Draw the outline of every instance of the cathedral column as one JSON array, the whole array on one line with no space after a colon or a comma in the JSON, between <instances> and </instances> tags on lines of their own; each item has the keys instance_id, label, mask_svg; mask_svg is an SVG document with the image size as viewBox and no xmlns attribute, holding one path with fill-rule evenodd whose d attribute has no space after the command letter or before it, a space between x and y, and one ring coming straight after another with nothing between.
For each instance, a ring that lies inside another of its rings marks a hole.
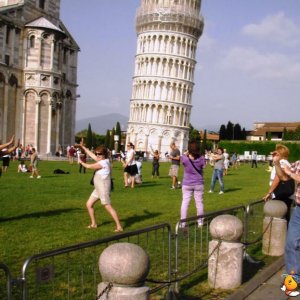
<instances>
[{"instance_id":1,"label":"cathedral column","mask_svg":"<svg viewBox=\"0 0 300 300\"><path fill-rule=\"evenodd\" d=\"M34 145L37 149L38 145L38 142L39 136L38 132L39 128L39 105L41 101L41 99L38 95L36 98L35 115L35 138ZM39 149L36 150L39 151Z\"/></svg>"},{"instance_id":2,"label":"cathedral column","mask_svg":"<svg viewBox=\"0 0 300 300\"><path fill-rule=\"evenodd\" d=\"M48 102L48 120L47 137L47 154L51 153L51 139L52 123L52 106L54 102L52 97L51 96Z\"/></svg>"},{"instance_id":3,"label":"cathedral column","mask_svg":"<svg viewBox=\"0 0 300 300\"><path fill-rule=\"evenodd\" d=\"M56 127L56 136L55 149L57 149L59 144L60 144L59 138L60 134L60 126L61 110L61 104L59 101L57 104L56 114L57 112Z\"/></svg>"},{"instance_id":4,"label":"cathedral column","mask_svg":"<svg viewBox=\"0 0 300 300\"><path fill-rule=\"evenodd\" d=\"M19 100L22 101L21 107L22 105L21 117L22 115L21 120L21 142L24 147L25 145L24 146L25 140L25 116L26 110L25 112L26 106L26 98L24 94L23 97Z\"/></svg>"},{"instance_id":5,"label":"cathedral column","mask_svg":"<svg viewBox=\"0 0 300 300\"><path fill-rule=\"evenodd\" d=\"M7 126L8 108L8 87L9 87L8 83L4 83L4 101L3 118L3 133L2 131L3 136L3 140L5 140L11 137L7 137Z\"/></svg>"},{"instance_id":6,"label":"cathedral column","mask_svg":"<svg viewBox=\"0 0 300 300\"><path fill-rule=\"evenodd\" d=\"M54 58L54 45L55 41L54 38L52 38L51 43L50 58L50 69L53 70Z\"/></svg>"}]
</instances>

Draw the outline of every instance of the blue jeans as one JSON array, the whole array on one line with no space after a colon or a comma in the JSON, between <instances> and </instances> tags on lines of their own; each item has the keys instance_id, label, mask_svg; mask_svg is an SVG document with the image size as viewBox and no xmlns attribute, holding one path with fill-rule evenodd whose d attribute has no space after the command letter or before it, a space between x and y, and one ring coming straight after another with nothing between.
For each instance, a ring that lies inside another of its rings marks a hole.
<instances>
[{"instance_id":1,"label":"blue jeans","mask_svg":"<svg viewBox=\"0 0 300 300\"><path fill-rule=\"evenodd\" d=\"M210 189L212 192L214 189L215 185L217 178L220 184L220 189L223 193L224 192L224 188L223 175L223 169L214 169L213 173L212 178Z\"/></svg>"},{"instance_id":2,"label":"blue jeans","mask_svg":"<svg viewBox=\"0 0 300 300\"><path fill-rule=\"evenodd\" d=\"M300 206L296 206L289 222L287 236L285 250L285 262L286 272L290 275L293 270L295 274L300 275Z\"/></svg>"}]
</instances>

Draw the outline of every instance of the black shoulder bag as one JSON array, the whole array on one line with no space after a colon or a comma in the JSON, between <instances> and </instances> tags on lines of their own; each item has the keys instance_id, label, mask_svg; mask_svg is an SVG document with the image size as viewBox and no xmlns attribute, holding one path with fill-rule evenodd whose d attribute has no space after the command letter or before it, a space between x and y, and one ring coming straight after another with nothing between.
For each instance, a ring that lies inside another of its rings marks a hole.
<instances>
[{"instance_id":1,"label":"black shoulder bag","mask_svg":"<svg viewBox=\"0 0 300 300\"><path fill-rule=\"evenodd\" d=\"M191 159L189 157L189 160L195 170L202 176L203 175L200 170L198 170Z\"/></svg>"}]
</instances>

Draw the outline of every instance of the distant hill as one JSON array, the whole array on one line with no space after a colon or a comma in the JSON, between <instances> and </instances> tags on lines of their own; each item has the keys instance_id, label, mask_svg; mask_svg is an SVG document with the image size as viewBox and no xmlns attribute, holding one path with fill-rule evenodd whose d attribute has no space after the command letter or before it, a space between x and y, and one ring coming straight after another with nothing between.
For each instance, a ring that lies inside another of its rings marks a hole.
<instances>
[{"instance_id":1,"label":"distant hill","mask_svg":"<svg viewBox=\"0 0 300 300\"><path fill-rule=\"evenodd\" d=\"M122 132L123 130L124 132L127 128L128 117L125 116L117 113L111 113L111 114L96 116L98 117L94 117L78 120L76 122L75 131L76 133L80 131L88 128L88 124L90 123L93 132L104 135L106 134L107 130L111 130L116 124L118 121L120 124Z\"/></svg>"}]
</instances>

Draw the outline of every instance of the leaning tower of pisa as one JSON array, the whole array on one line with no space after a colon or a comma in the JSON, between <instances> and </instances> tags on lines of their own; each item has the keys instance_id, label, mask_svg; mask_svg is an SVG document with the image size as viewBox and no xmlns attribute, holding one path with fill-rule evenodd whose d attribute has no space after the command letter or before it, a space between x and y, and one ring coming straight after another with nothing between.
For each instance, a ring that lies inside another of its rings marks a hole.
<instances>
[{"instance_id":1,"label":"leaning tower of pisa","mask_svg":"<svg viewBox=\"0 0 300 300\"><path fill-rule=\"evenodd\" d=\"M157 149L162 153L169 151L169 145L174 140L181 151L187 147L194 81L195 62L197 43L203 31L203 19L200 15L201 0L141 0L141 4L137 11L136 17L137 47L130 105L130 113L127 132L127 142L133 142L137 150L148 152L150 148Z\"/></svg>"}]
</instances>

